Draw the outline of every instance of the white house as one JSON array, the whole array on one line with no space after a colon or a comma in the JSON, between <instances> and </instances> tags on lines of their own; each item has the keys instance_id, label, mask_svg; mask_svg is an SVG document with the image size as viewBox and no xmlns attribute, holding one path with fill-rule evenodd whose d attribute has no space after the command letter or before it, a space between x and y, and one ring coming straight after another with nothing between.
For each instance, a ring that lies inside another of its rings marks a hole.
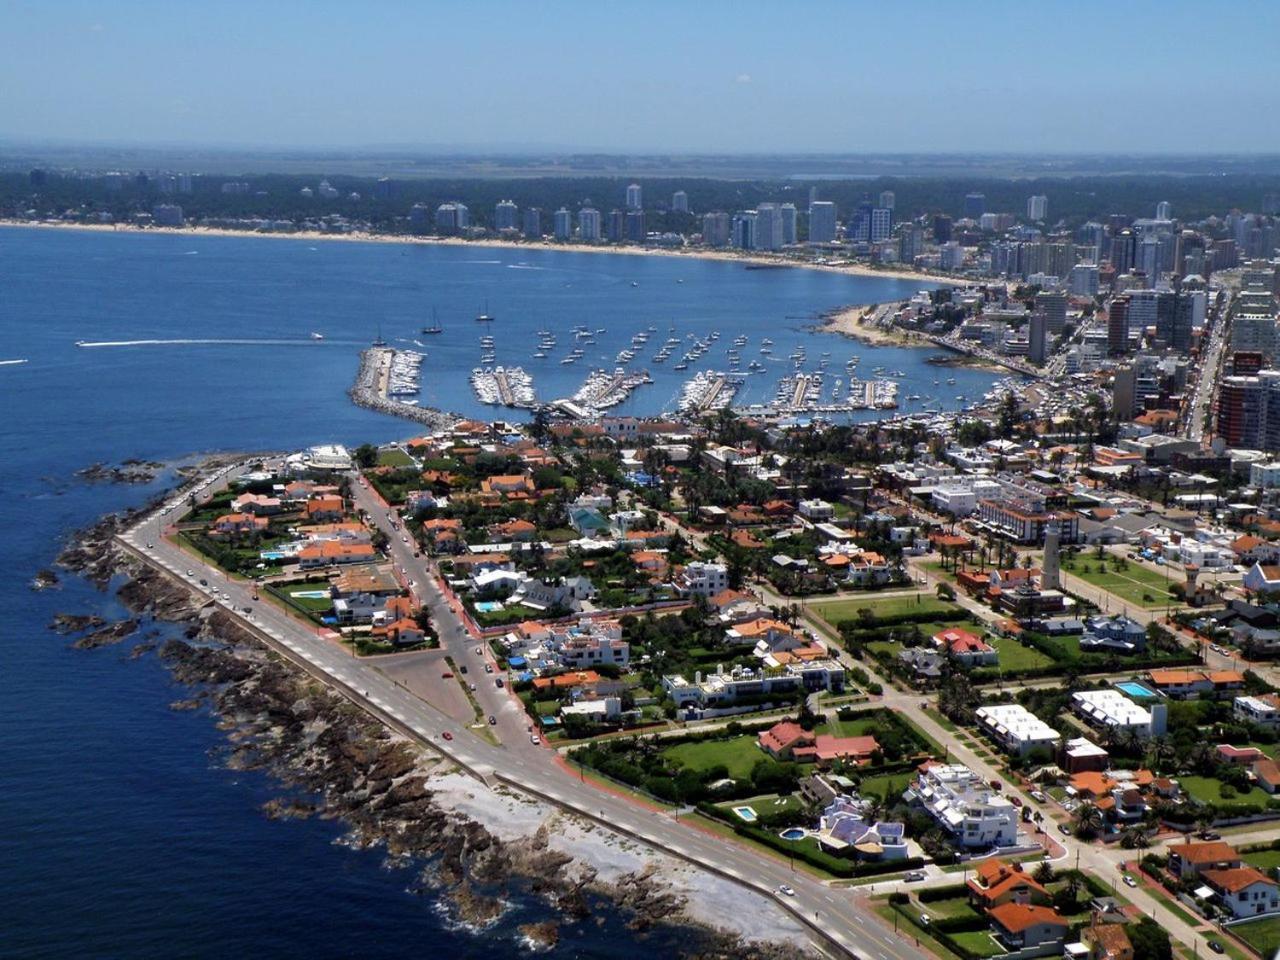
<instances>
[{"instance_id":1,"label":"white house","mask_svg":"<svg viewBox=\"0 0 1280 960\"><path fill-rule=\"evenodd\" d=\"M924 810L946 831L957 846L968 849L985 849L993 846L1006 847L1016 845L1018 829L1018 811L1008 798L998 794L977 774L961 764L935 764L920 774L904 794L905 801Z\"/></svg>"},{"instance_id":2,"label":"white house","mask_svg":"<svg viewBox=\"0 0 1280 960\"><path fill-rule=\"evenodd\" d=\"M1001 745L1008 752L1016 756L1024 756L1038 748L1052 752L1060 740L1059 732L1019 704L997 704L978 708L976 714L978 721Z\"/></svg>"},{"instance_id":3,"label":"white house","mask_svg":"<svg viewBox=\"0 0 1280 960\"><path fill-rule=\"evenodd\" d=\"M677 587L682 594L695 596L710 597L728 588L728 568L723 564L693 561L686 565L679 578Z\"/></svg>"},{"instance_id":4,"label":"white house","mask_svg":"<svg viewBox=\"0 0 1280 960\"><path fill-rule=\"evenodd\" d=\"M1199 876L1214 893L1218 901L1237 919L1252 917L1280 912L1280 890L1276 883L1256 868L1247 865L1233 868L1203 870Z\"/></svg>"},{"instance_id":5,"label":"white house","mask_svg":"<svg viewBox=\"0 0 1280 960\"><path fill-rule=\"evenodd\" d=\"M820 499L813 499L809 500L801 500L798 509L800 515L812 521L832 520L835 516L835 508L831 503Z\"/></svg>"}]
</instances>

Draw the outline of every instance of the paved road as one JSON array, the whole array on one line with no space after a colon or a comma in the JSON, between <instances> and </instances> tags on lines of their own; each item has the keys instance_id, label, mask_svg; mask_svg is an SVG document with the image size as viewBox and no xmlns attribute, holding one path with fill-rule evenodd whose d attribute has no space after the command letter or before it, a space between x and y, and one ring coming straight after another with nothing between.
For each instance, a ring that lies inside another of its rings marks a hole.
<instances>
[{"instance_id":1,"label":"paved road","mask_svg":"<svg viewBox=\"0 0 1280 960\"><path fill-rule=\"evenodd\" d=\"M232 580L199 562L163 537L167 525L181 513L185 495L162 506L119 537L122 544L143 559L239 617L273 647L398 730L441 753L488 783L498 782L553 803L718 874L770 898L809 928L818 940L842 955L869 960L919 960L920 948L896 936L863 908L859 890L832 888L774 858L695 827L661 811L653 811L576 778L559 763L553 750L532 747L527 738L506 741L512 725L500 726L506 747L493 744L396 684L370 660L354 658L331 637L268 603L253 600L253 584ZM448 610L441 613L446 645L465 643L449 631ZM229 468L201 491L206 497L224 484ZM783 883L794 889L794 897L776 893ZM395 551L399 563L407 562L402 551ZM428 604L434 603L430 588L425 591Z\"/></svg>"}]
</instances>

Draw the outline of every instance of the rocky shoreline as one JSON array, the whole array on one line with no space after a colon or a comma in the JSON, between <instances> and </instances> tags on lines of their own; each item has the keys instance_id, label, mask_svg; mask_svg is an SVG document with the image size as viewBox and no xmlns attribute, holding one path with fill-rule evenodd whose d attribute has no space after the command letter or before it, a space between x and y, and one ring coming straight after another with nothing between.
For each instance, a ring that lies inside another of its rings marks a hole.
<instances>
[{"instance_id":1,"label":"rocky shoreline","mask_svg":"<svg viewBox=\"0 0 1280 960\"><path fill-rule=\"evenodd\" d=\"M122 641L155 620L184 625L183 638L161 642L157 653L176 681L191 689L191 695L172 704L174 709L208 709L228 736L224 762L233 769L265 771L283 787L281 795L263 806L264 815L273 818L321 817L346 823L352 846L381 848L389 864L416 871L412 890L438 897L453 922L480 930L503 916L510 895L531 893L551 907L551 918L518 927L525 947L546 950L559 941L561 924L597 919L600 900L621 911L631 929L641 931L667 924L687 929L688 958L737 957L784 960L811 955L799 931L774 942L746 939L690 914L689 889L676 890L668 874L632 856L625 864L616 847L611 852L613 869L586 862L565 847L564 834L575 834L581 844L587 830L556 810L542 809L537 827L524 835L496 832L470 814L491 800L537 806L525 799L486 797L479 807L451 808L450 798L488 789L458 773L452 764L393 732L354 705L259 643L236 619L119 549L111 538L128 521L109 516L82 533L60 556L59 563L105 588L117 574L126 578L116 595L132 616L112 625L93 615L60 614L50 627L63 636L81 635L73 645L89 648ZM146 655L154 646L144 640L136 644L131 656Z\"/></svg>"}]
</instances>

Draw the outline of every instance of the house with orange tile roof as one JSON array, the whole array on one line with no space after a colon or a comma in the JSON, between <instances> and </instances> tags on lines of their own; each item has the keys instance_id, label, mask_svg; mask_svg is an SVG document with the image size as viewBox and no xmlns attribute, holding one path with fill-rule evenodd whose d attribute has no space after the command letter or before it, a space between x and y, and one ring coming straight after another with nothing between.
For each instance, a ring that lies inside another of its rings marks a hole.
<instances>
[{"instance_id":1,"label":"house with orange tile roof","mask_svg":"<svg viewBox=\"0 0 1280 960\"><path fill-rule=\"evenodd\" d=\"M369 562L376 558L377 554L371 544L345 543L338 541L318 541L310 544L298 552L297 556L300 569L314 569L334 565Z\"/></svg>"},{"instance_id":2,"label":"house with orange tile roof","mask_svg":"<svg viewBox=\"0 0 1280 960\"><path fill-rule=\"evenodd\" d=\"M994 665L998 663L998 651L976 634L957 627L949 627L932 636L932 641L935 647L951 659L967 667Z\"/></svg>"},{"instance_id":3,"label":"house with orange tile roof","mask_svg":"<svg viewBox=\"0 0 1280 960\"><path fill-rule=\"evenodd\" d=\"M983 910L1005 903L1036 904L1049 904L1052 898L1047 890L1017 863L1010 863L997 857L980 861L974 872L974 876L966 882L970 903Z\"/></svg>"},{"instance_id":4,"label":"house with orange tile roof","mask_svg":"<svg viewBox=\"0 0 1280 960\"><path fill-rule=\"evenodd\" d=\"M732 647L752 646L759 656L762 648L767 652L790 650L806 645L804 637L783 623L774 619L764 617L738 624L726 630L724 636L725 642Z\"/></svg>"},{"instance_id":5,"label":"house with orange tile roof","mask_svg":"<svg viewBox=\"0 0 1280 960\"><path fill-rule=\"evenodd\" d=\"M488 531L491 538L496 541L504 541L527 542L532 540L537 530L536 525L529 521L521 518L517 518L505 522L493 524L488 527Z\"/></svg>"},{"instance_id":6,"label":"house with orange tile roof","mask_svg":"<svg viewBox=\"0 0 1280 960\"><path fill-rule=\"evenodd\" d=\"M1051 907L1039 905L1009 902L993 907L988 913L997 939L1011 952L1043 947L1063 942L1071 924Z\"/></svg>"},{"instance_id":7,"label":"house with orange tile roof","mask_svg":"<svg viewBox=\"0 0 1280 960\"><path fill-rule=\"evenodd\" d=\"M1145 679L1158 691L1171 699L1194 699L1209 695L1219 699L1234 696L1244 687L1245 678L1241 672L1230 670L1208 671L1180 669L1154 669L1147 672Z\"/></svg>"},{"instance_id":8,"label":"house with orange tile roof","mask_svg":"<svg viewBox=\"0 0 1280 960\"><path fill-rule=\"evenodd\" d=\"M1246 566L1250 566L1254 564L1273 565L1280 563L1280 543L1262 538L1249 534L1245 534L1233 541L1230 546L1236 558L1237 563Z\"/></svg>"},{"instance_id":9,"label":"house with orange tile roof","mask_svg":"<svg viewBox=\"0 0 1280 960\"><path fill-rule=\"evenodd\" d=\"M536 489L530 476L526 474L515 474L513 475L497 475L482 479L480 487L482 492L486 494L495 494L510 498L527 497L535 493Z\"/></svg>"},{"instance_id":10,"label":"house with orange tile roof","mask_svg":"<svg viewBox=\"0 0 1280 960\"><path fill-rule=\"evenodd\" d=\"M238 513L248 513L258 516L269 516L282 512L283 506L279 498L250 493L246 493L238 496L231 501L232 511Z\"/></svg>"},{"instance_id":11,"label":"house with orange tile roof","mask_svg":"<svg viewBox=\"0 0 1280 960\"><path fill-rule=\"evenodd\" d=\"M1206 870L1226 870L1242 866L1242 858L1230 844L1220 841L1179 843L1168 846L1169 867L1172 873L1182 879L1194 879Z\"/></svg>"},{"instance_id":12,"label":"house with orange tile roof","mask_svg":"<svg viewBox=\"0 0 1280 960\"><path fill-rule=\"evenodd\" d=\"M846 581L856 586L863 587L878 586L891 582L894 572L894 566L883 556L877 552L865 550L853 558L849 566Z\"/></svg>"},{"instance_id":13,"label":"house with orange tile roof","mask_svg":"<svg viewBox=\"0 0 1280 960\"><path fill-rule=\"evenodd\" d=\"M861 765L869 763L880 748L874 736L867 735L850 737L840 737L828 734L818 734L813 739L813 744L794 747L793 758L800 762L814 762L820 765L824 765L838 761Z\"/></svg>"},{"instance_id":14,"label":"house with orange tile roof","mask_svg":"<svg viewBox=\"0 0 1280 960\"><path fill-rule=\"evenodd\" d=\"M383 642L398 646L411 646L424 642L426 636L425 632L415 620L407 617L403 617L387 623L375 625L370 632L370 638L376 642Z\"/></svg>"},{"instance_id":15,"label":"house with orange tile roof","mask_svg":"<svg viewBox=\"0 0 1280 960\"><path fill-rule=\"evenodd\" d=\"M1070 788L1082 799L1093 800L1110 795L1111 791L1118 785L1117 781L1098 771L1083 771L1072 776L1069 781Z\"/></svg>"},{"instance_id":16,"label":"house with orange tile roof","mask_svg":"<svg viewBox=\"0 0 1280 960\"><path fill-rule=\"evenodd\" d=\"M749 550L754 550L763 549L767 547L766 543L758 538L752 531L741 529L731 531L730 537L731 541L739 548Z\"/></svg>"},{"instance_id":17,"label":"house with orange tile roof","mask_svg":"<svg viewBox=\"0 0 1280 960\"><path fill-rule=\"evenodd\" d=\"M1134 954L1132 943L1125 929L1125 925L1120 923L1102 923L1094 922L1083 928L1080 934L1081 940L1089 949L1089 960L1133 960Z\"/></svg>"},{"instance_id":18,"label":"house with orange tile roof","mask_svg":"<svg viewBox=\"0 0 1280 960\"><path fill-rule=\"evenodd\" d=\"M1273 795L1280 791L1280 767L1274 759L1264 758L1256 761L1251 765L1251 770L1258 785L1266 792Z\"/></svg>"},{"instance_id":19,"label":"house with orange tile roof","mask_svg":"<svg viewBox=\"0 0 1280 960\"><path fill-rule=\"evenodd\" d=\"M1199 877L1214 892L1219 903L1237 919L1280 913L1280 886L1256 868L1246 865L1227 869L1204 869Z\"/></svg>"},{"instance_id":20,"label":"house with orange tile roof","mask_svg":"<svg viewBox=\"0 0 1280 960\"><path fill-rule=\"evenodd\" d=\"M760 733L756 739L760 748L776 760L788 760L792 758L793 750L798 746L807 746L813 743L813 735L794 721L787 720L778 723Z\"/></svg>"},{"instance_id":21,"label":"house with orange tile roof","mask_svg":"<svg viewBox=\"0 0 1280 960\"><path fill-rule=\"evenodd\" d=\"M219 516L207 531L207 535L213 538L228 538L240 536L251 536L265 532L269 524L268 517L258 517L248 513L232 513Z\"/></svg>"},{"instance_id":22,"label":"house with orange tile roof","mask_svg":"<svg viewBox=\"0 0 1280 960\"><path fill-rule=\"evenodd\" d=\"M344 505L341 496L321 496L311 498L306 502L304 510L306 516L309 521L341 521L344 513Z\"/></svg>"},{"instance_id":23,"label":"house with orange tile roof","mask_svg":"<svg viewBox=\"0 0 1280 960\"><path fill-rule=\"evenodd\" d=\"M1257 747L1238 747L1228 744L1219 744L1215 751L1219 762L1234 765L1249 767L1258 760L1266 759L1267 755Z\"/></svg>"}]
</instances>

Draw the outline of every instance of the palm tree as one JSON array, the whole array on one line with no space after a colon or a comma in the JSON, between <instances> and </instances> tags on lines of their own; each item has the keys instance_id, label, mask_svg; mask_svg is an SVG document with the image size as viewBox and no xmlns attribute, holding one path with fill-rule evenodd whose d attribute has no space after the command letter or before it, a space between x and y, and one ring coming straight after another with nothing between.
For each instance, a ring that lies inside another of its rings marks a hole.
<instances>
[{"instance_id":1,"label":"palm tree","mask_svg":"<svg viewBox=\"0 0 1280 960\"><path fill-rule=\"evenodd\" d=\"M1075 833L1082 838L1092 838L1100 832L1105 822L1102 811L1092 802L1085 801L1078 806L1074 814L1075 826Z\"/></svg>"}]
</instances>

